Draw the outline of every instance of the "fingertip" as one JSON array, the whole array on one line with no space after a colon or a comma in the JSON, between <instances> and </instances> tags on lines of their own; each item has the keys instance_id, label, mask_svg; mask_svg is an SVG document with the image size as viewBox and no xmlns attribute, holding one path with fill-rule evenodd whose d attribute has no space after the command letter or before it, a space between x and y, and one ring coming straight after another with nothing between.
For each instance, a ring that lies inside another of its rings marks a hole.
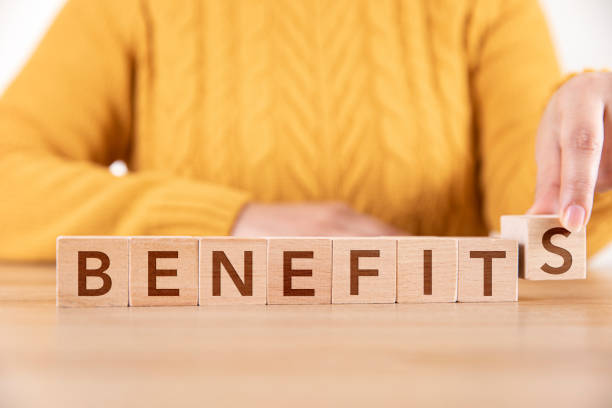
<instances>
[{"instance_id":1,"label":"fingertip","mask_svg":"<svg viewBox=\"0 0 612 408\"><path fill-rule=\"evenodd\" d=\"M561 217L561 222L564 228L565 228L571 232L574 233L580 232L584 226L586 221L586 215L587 213L584 207L579 205L573 204L568 206L567 207Z\"/></svg>"}]
</instances>

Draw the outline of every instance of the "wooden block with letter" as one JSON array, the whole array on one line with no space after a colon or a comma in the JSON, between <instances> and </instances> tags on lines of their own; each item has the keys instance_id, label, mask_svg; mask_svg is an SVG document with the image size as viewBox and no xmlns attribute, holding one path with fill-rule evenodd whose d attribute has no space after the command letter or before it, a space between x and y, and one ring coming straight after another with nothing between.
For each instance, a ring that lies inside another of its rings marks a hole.
<instances>
[{"instance_id":1,"label":"wooden block with letter","mask_svg":"<svg viewBox=\"0 0 612 408\"><path fill-rule=\"evenodd\" d=\"M458 238L458 302L483 302L518 301L518 243L514 240L491 238Z\"/></svg>"},{"instance_id":2,"label":"wooden block with letter","mask_svg":"<svg viewBox=\"0 0 612 408\"><path fill-rule=\"evenodd\" d=\"M554 215L510 215L501 217L501 237L518 240L520 255L519 276L531 280L553 280L586 279L586 232L584 228L579 233L572 233L561 226L558 216Z\"/></svg>"},{"instance_id":3,"label":"wooden block with letter","mask_svg":"<svg viewBox=\"0 0 612 408\"><path fill-rule=\"evenodd\" d=\"M128 238L122 237L108 237L98 236L82 237L72 236L70 237L58 237L57 241L56 288L57 292L56 297L57 306L68 307L118 306L128 306Z\"/></svg>"},{"instance_id":4,"label":"wooden block with letter","mask_svg":"<svg viewBox=\"0 0 612 408\"><path fill-rule=\"evenodd\" d=\"M457 302L457 254L458 248L457 239L437 237L404 237L398 238L397 253L397 303Z\"/></svg>"},{"instance_id":5,"label":"wooden block with letter","mask_svg":"<svg viewBox=\"0 0 612 408\"><path fill-rule=\"evenodd\" d=\"M396 240L385 238L335 238L332 244L332 303L394 303L396 296Z\"/></svg>"},{"instance_id":6,"label":"wooden block with letter","mask_svg":"<svg viewBox=\"0 0 612 408\"><path fill-rule=\"evenodd\" d=\"M199 305L230 304L266 304L267 247L267 239L254 239L224 237L200 239L200 286Z\"/></svg>"},{"instance_id":7,"label":"wooden block with letter","mask_svg":"<svg viewBox=\"0 0 612 408\"><path fill-rule=\"evenodd\" d=\"M131 237L130 242L130 306L176 306L197 305L198 301L198 239L189 237Z\"/></svg>"},{"instance_id":8,"label":"wooden block with letter","mask_svg":"<svg viewBox=\"0 0 612 408\"><path fill-rule=\"evenodd\" d=\"M327 238L271 238L268 242L268 287L267 294L268 304L331 304L331 298L332 240Z\"/></svg>"}]
</instances>

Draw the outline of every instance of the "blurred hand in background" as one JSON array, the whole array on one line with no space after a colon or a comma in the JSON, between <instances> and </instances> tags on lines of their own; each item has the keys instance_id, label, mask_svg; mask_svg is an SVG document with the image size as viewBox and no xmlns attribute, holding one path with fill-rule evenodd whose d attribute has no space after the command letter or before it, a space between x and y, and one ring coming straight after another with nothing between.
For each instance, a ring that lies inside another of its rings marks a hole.
<instances>
[{"instance_id":1,"label":"blurred hand in background","mask_svg":"<svg viewBox=\"0 0 612 408\"><path fill-rule=\"evenodd\" d=\"M232 231L232 235L249 237L258 236L284 236L371 236L402 235L401 231L378 220L373 217L357 213L344 203L331 202L329 203L278 204L249 204L244 207L236 222Z\"/></svg>"}]
</instances>

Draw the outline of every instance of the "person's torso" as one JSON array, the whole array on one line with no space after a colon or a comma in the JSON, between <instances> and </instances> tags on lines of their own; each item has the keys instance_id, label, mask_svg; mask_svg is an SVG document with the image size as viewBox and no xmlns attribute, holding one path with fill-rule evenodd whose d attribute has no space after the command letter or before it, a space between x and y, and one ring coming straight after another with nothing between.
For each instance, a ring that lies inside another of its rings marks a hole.
<instances>
[{"instance_id":1,"label":"person's torso","mask_svg":"<svg viewBox=\"0 0 612 408\"><path fill-rule=\"evenodd\" d=\"M459 2L381 0L377 1L324 1L268 0L168 2L151 0L143 9L144 20L136 64L135 117L135 140L131 165L136 169L156 170L249 190L256 200L271 202L340 200L411 232L421 234L475 234L484 232L480 215L467 57L465 49L465 11Z\"/></svg>"}]
</instances>

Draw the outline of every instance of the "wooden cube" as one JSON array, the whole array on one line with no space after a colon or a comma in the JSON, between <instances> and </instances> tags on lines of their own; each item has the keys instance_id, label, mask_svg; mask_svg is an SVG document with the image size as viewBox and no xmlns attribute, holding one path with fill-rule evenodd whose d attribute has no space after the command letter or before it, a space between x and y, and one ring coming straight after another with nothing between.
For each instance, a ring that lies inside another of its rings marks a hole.
<instances>
[{"instance_id":1,"label":"wooden cube","mask_svg":"<svg viewBox=\"0 0 612 408\"><path fill-rule=\"evenodd\" d=\"M457 254L458 248L457 239L450 238L424 237L403 237L398 239L397 256L397 303L457 302Z\"/></svg>"},{"instance_id":2,"label":"wooden cube","mask_svg":"<svg viewBox=\"0 0 612 408\"><path fill-rule=\"evenodd\" d=\"M485 302L518 301L518 242L514 240L491 238L459 238L458 243L458 302Z\"/></svg>"},{"instance_id":3,"label":"wooden cube","mask_svg":"<svg viewBox=\"0 0 612 408\"><path fill-rule=\"evenodd\" d=\"M268 289L267 294L268 304L331 304L331 276L332 246L331 239L323 238L271 238L268 242Z\"/></svg>"},{"instance_id":4,"label":"wooden cube","mask_svg":"<svg viewBox=\"0 0 612 408\"><path fill-rule=\"evenodd\" d=\"M225 237L200 238L200 280L199 305L240 304L266 304L267 250L267 239L253 239Z\"/></svg>"},{"instance_id":5,"label":"wooden cube","mask_svg":"<svg viewBox=\"0 0 612 408\"><path fill-rule=\"evenodd\" d=\"M131 237L130 242L130 306L185 306L198 304L198 239L189 237Z\"/></svg>"},{"instance_id":6,"label":"wooden cube","mask_svg":"<svg viewBox=\"0 0 612 408\"><path fill-rule=\"evenodd\" d=\"M519 266L519 277L531 280L556 280L585 279L587 267L586 240L586 232L584 228L579 233L572 233L561 226L558 216L554 215L510 215L501 217L501 233L503 238L514 239L519 242L520 261Z\"/></svg>"},{"instance_id":7,"label":"wooden cube","mask_svg":"<svg viewBox=\"0 0 612 408\"><path fill-rule=\"evenodd\" d=\"M396 240L389 238L334 238L332 245L332 303L394 303L396 296Z\"/></svg>"},{"instance_id":8,"label":"wooden cube","mask_svg":"<svg viewBox=\"0 0 612 408\"><path fill-rule=\"evenodd\" d=\"M56 249L56 306L67 307L124 306L128 306L128 238L95 236L84 237L73 236L69 237L58 237Z\"/></svg>"}]
</instances>

